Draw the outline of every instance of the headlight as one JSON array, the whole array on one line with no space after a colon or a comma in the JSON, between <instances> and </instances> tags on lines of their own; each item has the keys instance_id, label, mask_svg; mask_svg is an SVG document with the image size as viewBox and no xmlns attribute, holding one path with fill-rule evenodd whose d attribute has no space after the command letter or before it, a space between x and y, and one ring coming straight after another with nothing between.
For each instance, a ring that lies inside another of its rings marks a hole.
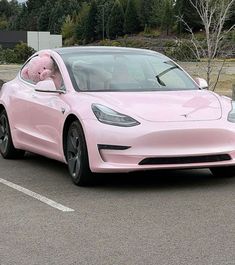
<instances>
[{"instance_id":1,"label":"headlight","mask_svg":"<svg viewBox=\"0 0 235 265\"><path fill-rule=\"evenodd\" d=\"M132 118L128 116L117 112L105 106L98 104L92 104L92 109L95 115L100 122L111 125L125 127L130 127L135 126L140 124L139 122Z\"/></svg>"},{"instance_id":2,"label":"headlight","mask_svg":"<svg viewBox=\"0 0 235 265\"><path fill-rule=\"evenodd\" d=\"M228 121L235 123L235 101L232 101L232 110L229 112L228 117Z\"/></svg>"}]
</instances>

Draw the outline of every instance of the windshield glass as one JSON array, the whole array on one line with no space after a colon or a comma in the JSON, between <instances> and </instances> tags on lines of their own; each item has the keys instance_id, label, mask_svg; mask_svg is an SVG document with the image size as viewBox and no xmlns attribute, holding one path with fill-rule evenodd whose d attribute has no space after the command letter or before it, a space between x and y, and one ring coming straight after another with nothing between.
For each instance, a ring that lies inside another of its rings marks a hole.
<instances>
[{"instance_id":1,"label":"windshield glass","mask_svg":"<svg viewBox=\"0 0 235 265\"><path fill-rule=\"evenodd\" d=\"M68 53L62 55L69 72L72 81L75 89L79 91L158 91L181 90L188 90L199 89L195 84L175 63L164 57L161 58L157 56L149 54L123 53L125 52L115 53L97 53L94 52L90 53Z\"/></svg>"}]
</instances>

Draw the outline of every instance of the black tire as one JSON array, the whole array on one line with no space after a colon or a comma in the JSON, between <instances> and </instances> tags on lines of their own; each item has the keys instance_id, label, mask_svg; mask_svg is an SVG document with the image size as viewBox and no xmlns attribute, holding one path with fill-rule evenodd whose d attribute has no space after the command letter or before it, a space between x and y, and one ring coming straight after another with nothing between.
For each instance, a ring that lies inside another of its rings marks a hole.
<instances>
[{"instance_id":1,"label":"black tire","mask_svg":"<svg viewBox=\"0 0 235 265\"><path fill-rule=\"evenodd\" d=\"M218 167L210 168L211 173L216 177L221 177L228 178L235 177L235 166L225 166L223 167Z\"/></svg>"},{"instance_id":2,"label":"black tire","mask_svg":"<svg viewBox=\"0 0 235 265\"><path fill-rule=\"evenodd\" d=\"M24 156L25 152L26 151L20 150L15 148L13 144L12 139L9 123L6 111L4 109L0 114L0 152L3 158L8 159L20 158Z\"/></svg>"},{"instance_id":3,"label":"black tire","mask_svg":"<svg viewBox=\"0 0 235 265\"><path fill-rule=\"evenodd\" d=\"M90 170L86 143L82 127L78 121L73 121L75 122L72 122L68 130L66 146L66 156L68 165L68 169L73 182L77 185L80 186L87 186L93 184L92 173Z\"/></svg>"}]
</instances>

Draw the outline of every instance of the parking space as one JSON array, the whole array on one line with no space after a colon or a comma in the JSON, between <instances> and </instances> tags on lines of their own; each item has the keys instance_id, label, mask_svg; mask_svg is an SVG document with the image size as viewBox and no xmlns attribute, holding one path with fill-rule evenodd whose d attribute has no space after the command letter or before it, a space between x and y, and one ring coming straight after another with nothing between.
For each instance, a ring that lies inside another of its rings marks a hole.
<instances>
[{"instance_id":1,"label":"parking space","mask_svg":"<svg viewBox=\"0 0 235 265\"><path fill-rule=\"evenodd\" d=\"M98 185L88 188L75 187L70 180L67 171L66 165L38 156L30 155L22 160L4 160L0 157L0 178L38 194L74 210L73 212L63 212L1 182L0 187L0 265L17 264L136 264L204 264L227 265L235 264L235 179L215 178L206 170L176 171L99 176Z\"/></svg>"}]
</instances>

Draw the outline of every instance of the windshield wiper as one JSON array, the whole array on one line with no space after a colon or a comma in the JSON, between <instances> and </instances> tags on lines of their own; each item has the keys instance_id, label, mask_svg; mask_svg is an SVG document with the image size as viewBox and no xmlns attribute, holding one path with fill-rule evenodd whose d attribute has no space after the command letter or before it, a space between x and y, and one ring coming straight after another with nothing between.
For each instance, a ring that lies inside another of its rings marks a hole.
<instances>
[{"instance_id":1,"label":"windshield wiper","mask_svg":"<svg viewBox=\"0 0 235 265\"><path fill-rule=\"evenodd\" d=\"M170 71L174 69L179 68L179 67L175 65L163 71L157 75L154 77L156 77L159 84L163 86L166 86L166 84L159 78L164 75Z\"/></svg>"},{"instance_id":2,"label":"windshield wiper","mask_svg":"<svg viewBox=\"0 0 235 265\"><path fill-rule=\"evenodd\" d=\"M155 76L158 82L161 86L166 86L166 84L160 79L159 75L157 75Z\"/></svg>"}]
</instances>

